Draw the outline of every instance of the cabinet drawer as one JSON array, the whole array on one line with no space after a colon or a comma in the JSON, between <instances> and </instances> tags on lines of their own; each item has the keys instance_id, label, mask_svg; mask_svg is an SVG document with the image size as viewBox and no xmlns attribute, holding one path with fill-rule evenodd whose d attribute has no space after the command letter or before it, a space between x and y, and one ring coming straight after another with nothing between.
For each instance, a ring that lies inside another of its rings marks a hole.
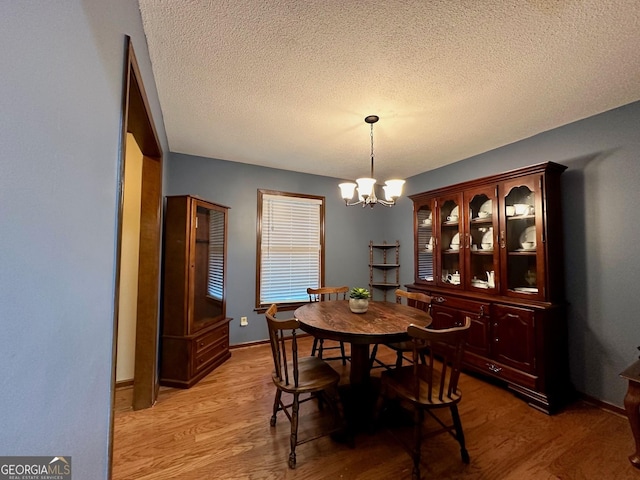
<instances>
[{"instance_id":1,"label":"cabinet drawer","mask_svg":"<svg viewBox=\"0 0 640 480\"><path fill-rule=\"evenodd\" d=\"M489 302L482 302L456 297L450 297L437 294L432 294L432 306L442 306L462 311L466 314L475 315L488 315L490 306Z\"/></svg>"},{"instance_id":2,"label":"cabinet drawer","mask_svg":"<svg viewBox=\"0 0 640 480\"><path fill-rule=\"evenodd\" d=\"M431 314L433 319L432 328L437 329L449 328L464 325L466 315L472 318L472 324L471 342L481 348L487 348L488 336L485 317L489 315L489 303L480 302L456 297L445 297L437 294L432 296L432 307Z\"/></svg>"},{"instance_id":3,"label":"cabinet drawer","mask_svg":"<svg viewBox=\"0 0 640 480\"><path fill-rule=\"evenodd\" d=\"M464 357L464 364L473 370L502 380L534 390L536 389L537 377L533 376L521 371L509 367L493 360L478 356L466 350Z\"/></svg>"},{"instance_id":4,"label":"cabinet drawer","mask_svg":"<svg viewBox=\"0 0 640 480\"><path fill-rule=\"evenodd\" d=\"M195 354L198 355L211 347L216 342L223 338L228 338L229 334L229 327L227 323L224 324L200 336L194 340L195 346Z\"/></svg>"},{"instance_id":5,"label":"cabinet drawer","mask_svg":"<svg viewBox=\"0 0 640 480\"><path fill-rule=\"evenodd\" d=\"M210 348L195 356L194 359L194 371L197 373L203 369L207 368L212 363L221 356L227 353L229 349L228 341L228 337L218 339L216 343L210 345Z\"/></svg>"}]
</instances>

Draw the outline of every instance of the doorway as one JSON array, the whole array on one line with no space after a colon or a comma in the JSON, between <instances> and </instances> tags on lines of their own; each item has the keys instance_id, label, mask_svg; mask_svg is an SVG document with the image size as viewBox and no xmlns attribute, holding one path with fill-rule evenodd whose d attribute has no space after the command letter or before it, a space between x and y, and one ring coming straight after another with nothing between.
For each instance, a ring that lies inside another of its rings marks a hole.
<instances>
[{"instance_id":1,"label":"doorway","mask_svg":"<svg viewBox=\"0 0 640 480\"><path fill-rule=\"evenodd\" d=\"M127 135L131 135L139 148L142 157L139 181L139 221L137 291L135 298L135 346L132 408L136 410L151 407L156 400L159 387L158 380L158 362L160 267L160 226L162 201L162 152L151 114L146 94L130 37L125 36L125 60L123 82L120 165L117 206L118 216L114 305L113 366L111 382L111 420L109 450L109 469L111 468L113 447L113 426L116 374L118 323L120 297L124 194L125 166L127 159Z\"/></svg>"}]
</instances>

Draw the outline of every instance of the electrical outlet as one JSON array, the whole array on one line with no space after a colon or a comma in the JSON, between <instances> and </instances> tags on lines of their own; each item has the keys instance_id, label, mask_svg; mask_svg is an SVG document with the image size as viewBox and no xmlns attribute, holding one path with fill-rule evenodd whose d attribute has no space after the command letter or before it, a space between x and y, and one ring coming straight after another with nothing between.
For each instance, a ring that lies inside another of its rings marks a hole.
<instances>
[{"instance_id":1,"label":"electrical outlet","mask_svg":"<svg viewBox=\"0 0 640 480\"><path fill-rule=\"evenodd\" d=\"M248 325L248 321L247 317L242 316L240 320L240 326L246 326Z\"/></svg>"}]
</instances>

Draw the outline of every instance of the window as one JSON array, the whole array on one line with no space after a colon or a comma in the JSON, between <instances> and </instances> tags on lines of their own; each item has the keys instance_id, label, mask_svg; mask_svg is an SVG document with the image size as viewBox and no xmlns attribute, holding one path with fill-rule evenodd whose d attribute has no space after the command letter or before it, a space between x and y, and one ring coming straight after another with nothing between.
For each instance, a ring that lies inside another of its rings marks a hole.
<instances>
[{"instance_id":1,"label":"window","mask_svg":"<svg viewBox=\"0 0 640 480\"><path fill-rule=\"evenodd\" d=\"M323 283L324 271L324 197L260 190L258 194L257 263L256 304L257 309L268 307L271 303L296 305L308 301L307 287L319 287Z\"/></svg>"},{"instance_id":2,"label":"window","mask_svg":"<svg viewBox=\"0 0 640 480\"><path fill-rule=\"evenodd\" d=\"M225 220L223 212L215 210L209 210L209 246L208 257L209 255L207 282L207 294L214 299L221 302L223 298L224 282L224 236Z\"/></svg>"}]
</instances>

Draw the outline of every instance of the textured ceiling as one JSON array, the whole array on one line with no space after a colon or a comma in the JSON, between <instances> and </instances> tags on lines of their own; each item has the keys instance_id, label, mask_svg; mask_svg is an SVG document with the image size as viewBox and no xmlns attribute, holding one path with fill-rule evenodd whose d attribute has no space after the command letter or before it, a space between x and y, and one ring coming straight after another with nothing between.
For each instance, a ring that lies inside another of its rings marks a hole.
<instances>
[{"instance_id":1,"label":"textured ceiling","mask_svg":"<svg viewBox=\"0 0 640 480\"><path fill-rule=\"evenodd\" d=\"M393 176L409 177L640 99L640 0L391 0L387 1L317 0L139 0L140 8L171 151L348 179L369 175L370 128L363 118L372 113L381 118L374 128L376 178L380 181Z\"/></svg>"}]
</instances>

